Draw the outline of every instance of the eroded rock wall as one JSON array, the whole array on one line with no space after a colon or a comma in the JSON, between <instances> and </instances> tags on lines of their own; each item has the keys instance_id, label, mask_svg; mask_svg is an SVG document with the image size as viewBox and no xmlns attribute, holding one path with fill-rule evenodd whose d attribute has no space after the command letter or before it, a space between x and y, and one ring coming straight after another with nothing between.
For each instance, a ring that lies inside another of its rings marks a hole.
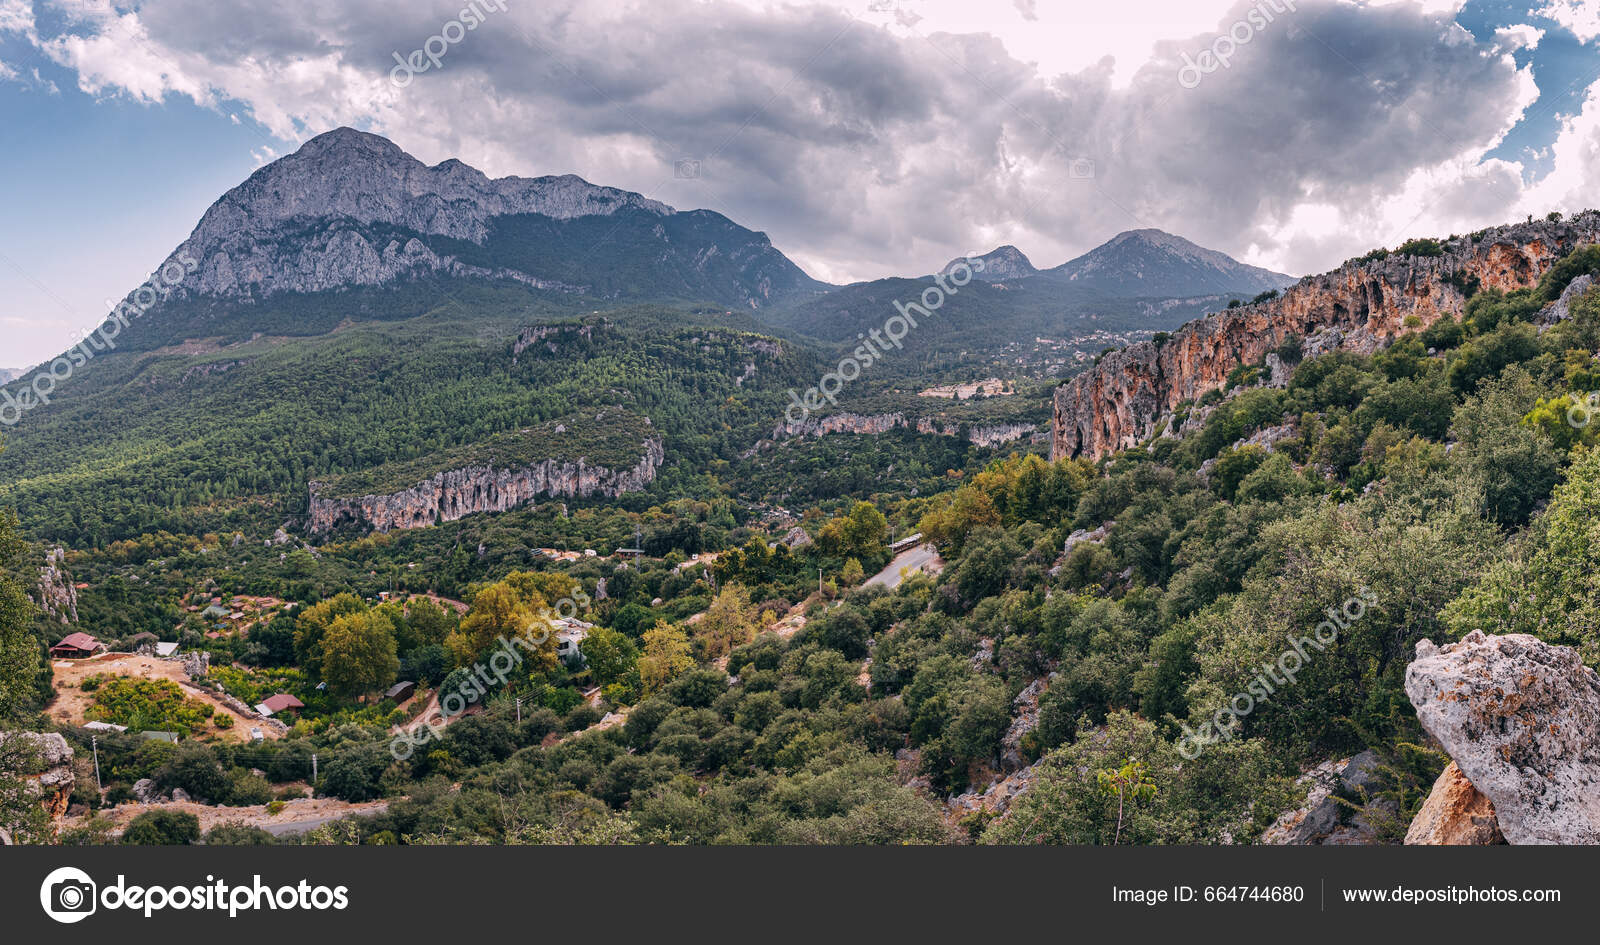
<instances>
[{"instance_id":1,"label":"eroded rock wall","mask_svg":"<svg viewBox=\"0 0 1600 945\"><path fill-rule=\"evenodd\" d=\"M507 511L541 496L564 497L618 496L643 489L652 482L665 457L660 439L646 439L640 461L631 468L616 470L579 461L548 461L515 469L475 466L443 472L402 492L346 498L325 498L318 495L319 484L312 483L308 527L313 533L325 531L346 520L369 523L379 531L420 527L456 520L473 513Z\"/></svg>"}]
</instances>

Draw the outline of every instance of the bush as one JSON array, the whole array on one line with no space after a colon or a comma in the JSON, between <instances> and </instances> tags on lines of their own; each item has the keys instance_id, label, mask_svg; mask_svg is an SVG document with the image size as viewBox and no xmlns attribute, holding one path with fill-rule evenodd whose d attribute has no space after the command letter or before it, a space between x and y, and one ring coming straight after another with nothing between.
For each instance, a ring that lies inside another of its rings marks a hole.
<instances>
[{"instance_id":1,"label":"bush","mask_svg":"<svg viewBox=\"0 0 1600 945\"><path fill-rule=\"evenodd\" d=\"M218 729L223 730L231 729L234 724L234 717L226 713L218 713L213 716L213 723Z\"/></svg>"},{"instance_id":2,"label":"bush","mask_svg":"<svg viewBox=\"0 0 1600 945\"><path fill-rule=\"evenodd\" d=\"M188 845L197 843L201 836L198 818L194 814L172 810L154 810L139 815L131 821L122 838L122 843L129 845Z\"/></svg>"},{"instance_id":3,"label":"bush","mask_svg":"<svg viewBox=\"0 0 1600 945\"><path fill-rule=\"evenodd\" d=\"M204 835L205 845L228 846L266 846L275 845L278 841L272 834L261 828L240 823L229 823L216 826Z\"/></svg>"},{"instance_id":4,"label":"bush","mask_svg":"<svg viewBox=\"0 0 1600 945\"><path fill-rule=\"evenodd\" d=\"M1421 238L1409 240L1401 244L1395 251L1399 255L1418 257L1438 257L1443 256L1445 251L1444 247L1439 241L1434 239Z\"/></svg>"},{"instance_id":5,"label":"bush","mask_svg":"<svg viewBox=\"0 0 1600 945\"><path fill-rule=\"evenodd\" d=\"M262 777L241 769L233 773L229 802L229 806L254 806L268 803L272 798L271 785Z\"/></svg>"},{"instance_id":6,"label":"bush","mask_svg":"<svg viewBox=\"0 0 1600 945\"><path fill-rule=\"evenodd\" d=\"M600 712L592 706L587 704L582 704L572 709L562 720L562 726L569 732L576 732L587 728L599 722L602 717Z\"/></svg>"}]
</instances>

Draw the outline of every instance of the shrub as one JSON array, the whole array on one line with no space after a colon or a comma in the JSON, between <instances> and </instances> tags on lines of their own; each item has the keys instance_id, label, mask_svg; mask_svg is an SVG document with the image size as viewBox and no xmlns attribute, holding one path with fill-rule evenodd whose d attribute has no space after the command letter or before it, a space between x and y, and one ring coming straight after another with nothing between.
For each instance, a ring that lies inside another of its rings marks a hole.
<instances>
[{"instance_id":1,"label":"shrub","mask_svg":"<svg viewBox=\"0 0 1600 945\"><path fill-rule=\"evenodd\" d=\"M130 823L122 838L122 843L129 845L188 845L197 843L201 837L198 818L194 814L172 810L152 810L138 815Z\"/></svg>"},{"instance_id":2,"label":"shrub","mask_svg":"<svg viewBox=\"0 0 1600 945\"><path fill-rule=\"evenodd\" d=\"M1405 241L1394 251L1400 255L1418 257L1439 257L1444 255L1444 247L1438 240L1422 238Z\"/></svg>"}]
</instances>

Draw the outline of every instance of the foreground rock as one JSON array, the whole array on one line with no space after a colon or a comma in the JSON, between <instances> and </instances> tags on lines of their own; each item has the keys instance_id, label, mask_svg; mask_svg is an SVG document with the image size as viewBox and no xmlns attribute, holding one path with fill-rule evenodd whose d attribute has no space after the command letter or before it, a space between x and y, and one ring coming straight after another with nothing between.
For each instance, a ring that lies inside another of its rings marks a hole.
<instances>
[{"instance_id":1,"label":"foreground rock","mask_svg":"<svg viewBox=\"0 0 1600 945\"><path fill-rule=\"evenodd\" d=\"M1406 672L1406 690L1425 729L1440 742L1469 782L1491 802L1502 834L1512 844L1600 844L1600 677L1583 665L1574 649L1549 645L1529 635L1487 636L1476 630L1459 643L1440 647L1426 640L1418 644L1417 656Z\"/></svg>"},{"instance_id":2,"label":"foreground rock","mask_svg":"<svg viewBox=\"0 0 1600 945\"><path fill-rule=\"evenodd\" d=\"M28 792L36 797L53 824L67 813L75 783L72 748L60 733L0 732L0 741L15 739L27 742L30 747L24 752L30 767L21 774ZM7 830L0 826L0 845L10 844L14 839Z\"/></svg>"},{"instance_id":3,"label":"foreground rock","mask_svg":"<svg viewBox=\"0 0 1600 945\"><path fill-rule=\"evenodd\" d=\"M1410 826L1404 841L1407 845L1494 845L1507 843L1498 825L1493 803L1473 786L1453 761L1444 770L1434 784L1432 791Z\"/></svg>"}]
</instances>

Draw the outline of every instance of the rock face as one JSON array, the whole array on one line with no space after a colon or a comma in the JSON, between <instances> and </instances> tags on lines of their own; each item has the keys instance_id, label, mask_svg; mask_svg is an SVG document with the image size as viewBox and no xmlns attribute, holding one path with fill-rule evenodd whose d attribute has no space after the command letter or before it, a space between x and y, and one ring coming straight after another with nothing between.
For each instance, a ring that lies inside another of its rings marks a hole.
<instances>
[{"instance_id":1,"label":"rock face","mask_svg":"<svg viewBox=\"0 0 1600 945\"><path fill-rule=\"evenodd\" d=\"M1453 761L1445 769L1436 781L1428 798L1408 829L1404 842L1408 845L1486 845L1505 844L1506 840L1500 831L1492 802L1475 788Z\"/></svg>"},{"instance_id":2,"label":"rock face","mask_svg":"<svg viewBox=\"0 0 1600 945\"><path fill-rule=\"evenodd\" d=\"M1275 299L1225 310L1191 322L1159 344L1152 340L1105 354L1096 365L1056 390L1054 401L1052 456L1099 458L1141 442L1160 429L1162 419L1182 403L1222 388L1236 365L1257 363L1293 334L1310 340L1320 332L1322 345L1370 352L1405 332L1408 318L1425 327L1444 315L1458 316L1466 305L1461 286L1475 280L1484 289L1514 290L1535 284L1556 260L1579 244L1600 240L1600 213L1586 212L1567 221L1520 224L1486 231L1475 241L1466 236L1447 243L1443 255L1434 257L1390 255L1379 261L1351 262L1333 272L1304 279ZM1308 356L1318 347L1307 343Z\"/></svg>"},{"instance_id":3,"label":"rock face","mask_svg":"<svg viewBox=\"0 0 1600 945\"><path fill-rule=\"evenodd\" d=\"M419 527L456 520L473 513L510 510L540 496L585 497L600 495L612 498L647 487L665 458L661 439L647 439L643 444L643 454L634 468L615 470L578 461L549 460L517 469L498 469L491 466L476 466L444 472L399 493L348 498L324 498L317 496L318 483L312 483L308 527L313 533L325 531L346 520L365 522L380 531Z\"/></svg>"},{"instance_id":4,"label":"rock face","mask_svg":"<svg viewBox=\"0 0 1600 945\"><path fill-rule=\"evenodd\" d=\"M52 820L58 820L66 814L75 782L75 776L72 764L73 750L60 733L13 732L0 734L0 741L16 738L30 742L39 763L36 774L23 775L30 789L36 793L42 805Z\"/></svg>"},{"instance_id":5,"label":"rock face","mask_svg":"<svg viewBox=\"0 0 1600 945\"><path fill-rule=\"evenodd\" d=\"M1582 664L1575 649L1547 644L1530 635L1487 636L1475 630L1459 643L1439 647L1426 640L1418 644L1416 658L1406 671L1406 691L1424 728L1439 741L1469 782L1491 802L1502 834L1512 844L1600 844L1600 677Z\"/></svg>"},{"instance_id":6,"label":"rock face","mask_svg":"<svg viewBox=\"0 0 1600 945\"><path fill-rule=\"evenodd\" d=\"M900 412L868 415L846 412L817 417L810 417L798 422L786 422L773 431L772 438L814 436L836 433L851 433L867 435L881 435L896 429L910 429L923 434L947 436L958 436L962 427L958 423L927 418L911 418ZM987 448L1021 439L1037 429L1034 424L996 424L967 428L968 442Z\"/></svg>"},{"instance_id":7,"label":"rock face","mask_svg":"<svg viewBox=\"0 0 1600 945\"><path fill-rule=\"evenodd\" d=\"M592 185L574 176L492 179L456 159L429 168L383 137L345 128L314 137L297 151L263 168L214 203L170 261L195 260L199 269L181 281L184 290L213 295L285 291L312 292L352 285L384 283L416 269L448 269L452 264L417 241L375 242L368 231L319 227L303 241L286 240L289 231L312 220L346 219L364 229L382 226L482 243L493 217L511 214L539 214L559 221L636 209L664 216L675 212L671 207L633 193Z\"/></svg>"},{"instance_id":8,"label":"rock face","mask_svg":"<svg viewBox=\"0 0 1600 945\"><path fill-rule=\"evenodd\" d=\"M64 550L57 546L46 553L45 564L41 567L37 587L39 607L47 616L64 624L76 623L78 618L76 589L64 567Z\"/></svg>"}]
</instances>

